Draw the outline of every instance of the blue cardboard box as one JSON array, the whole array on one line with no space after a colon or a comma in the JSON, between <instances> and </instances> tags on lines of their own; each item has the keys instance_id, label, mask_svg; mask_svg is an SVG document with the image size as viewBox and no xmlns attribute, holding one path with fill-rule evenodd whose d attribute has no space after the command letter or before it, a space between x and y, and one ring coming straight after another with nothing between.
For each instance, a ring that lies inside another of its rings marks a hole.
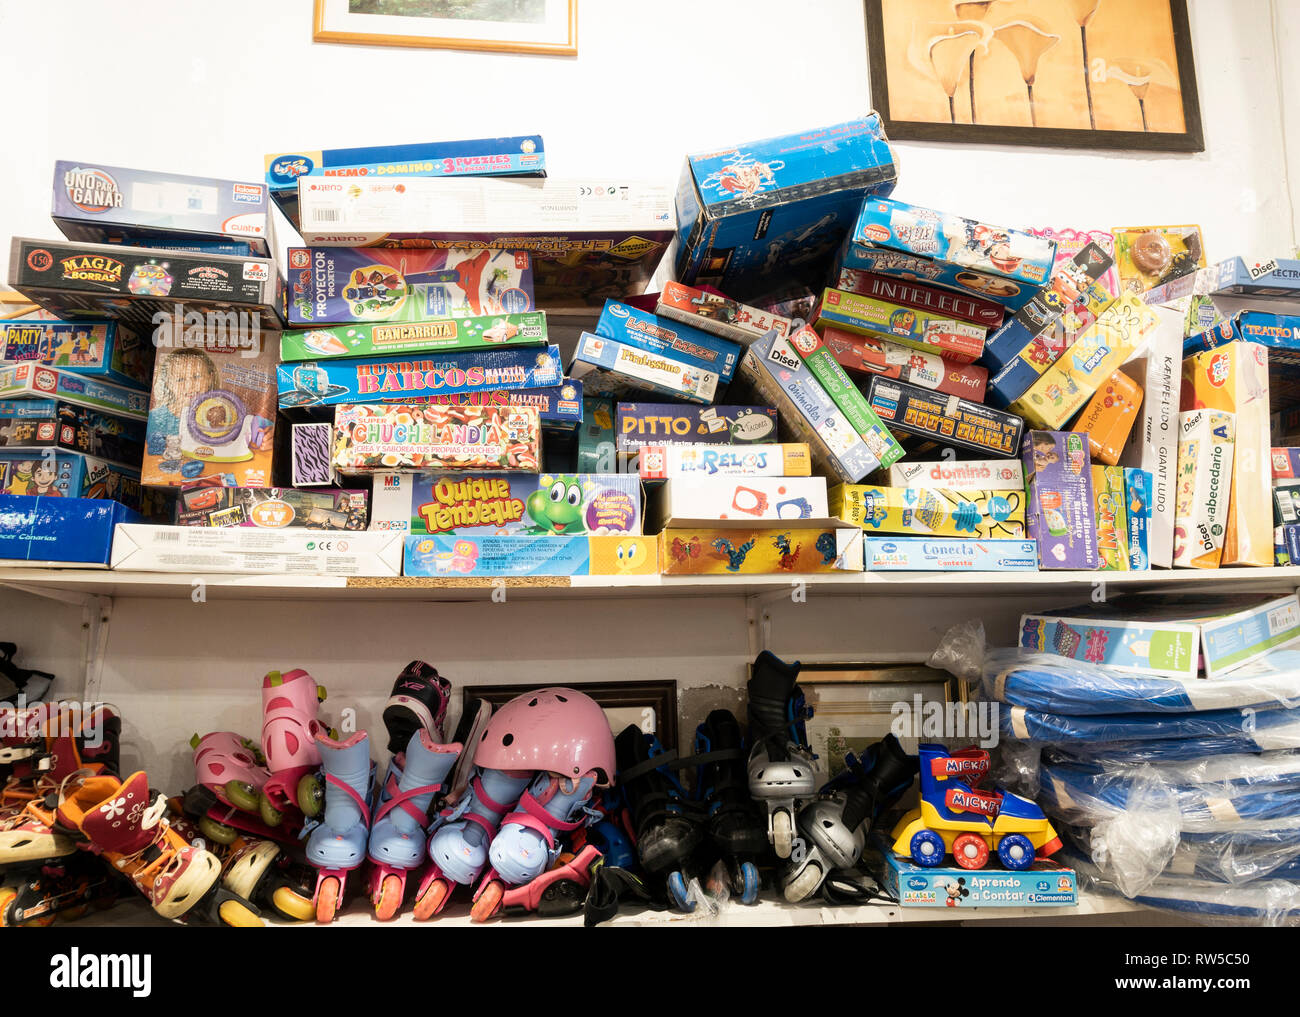
<instances>
[{"instance_id":1,"label":"blue cardboard box","mask_svg":"<svg viewBox=\"0 0 1300 1017\"><path fill-rule=\"evenodd\" d=\"M1037 546L1035 540L1005 539L979 539L879 536L867 534L864 539L864 561L866 571L958 571L1029 572L1037 571Z\"/></svg>"},{"instance_id":2,"label":"blue cardboard box","mask_svg":"<svg viewBox=\"0 0 1300 1017\"><path fill-rule=\"evenodd\" d=\"M1151 566L1149 552L1149 533L1151 520L1153 477L1152 473L1142 469L1126 467L1124 471L1128 533L1129 569L1135 571L1149 570Z\"/></svg>"},{"instance_id":3,"label":"blue cardboard box","mask_svg":"<svg viewBox=\"0 0 1300 1017\"><path fill-rule=\"evenodd\" d=\"M678 360L687 361L718 375L724 384L730 382L742 351L738 344L668 318L662 317L613 300L607 300L596 327L596 334Z\"/></svg>"},{"instance_id":4,"label":"blue cardboard box","mask_svg":"<svg viewBox=\"0 0 1300 1017\"><path fill-rule=\"evenodd\" d=\"M1054 266L1056 241L873 195L864 201L844 246L838 268L863 270L886 276L901 277L939 285L995 301L1014 313L1026 305L1047 282Z\"/></svg>"},{"instance_id":5,"label":"blue cardboard box","mask_svg":"<svg viewBox=\"0 0 1300 1017\"><path fill-rule=\"evenodd\" d=\"M681 359L673 355L654 352L599 335L583 332L568 372L570 376L583 381L585 391L592 395L622 395L626 393L639 393L702 404L711 403L720 384L719 374L699 366L696 361Z\"/></svg>"},{"instance_id":6,"label":"blue cardboard box","mask_svg":"<svg viewBox=\"0 0 1300 1017\"><path fill-rule=\"evenodd\" d=\"M1249 262L1239 256L1220 262L1214 269L1218 276L1211 295L1231 295L1293 297L1300 296L1300 260L1288 259L1276 259L1260 264Z\"/></svg>"},{"instance_id":7,"label":"blue cardboard box","mask_svg":"<svg viewBox=\"0 0 1300 1017\"><path fill-rule=\"evenodd\" d=\"M541 135L495 138L278 153L265 155L266 182L272 198L295 227L299 226L298 183L300 179L318 177L351 178L433 176L545 176L545 153Z\"/></svg>"},{"instance_id":8,"label":"blue cardboard box","mask_svg":"<svg viewBox=\"0 0 1300 1017\"><path fill-rule=\"evenodd\" d=\"M114 499L138 511L141 507L140 471L77 452L45 449L30 451L0 449L0 494L72 498Z\"/></svg>"},{"instance_id":9,"label":"blue cardboard box","mask_svg":"<svg viewBox=\"0 0 1300 1017\"><path fill-rule=\"evenodd\" d=\"M84 453L137 468L143 460L146 427L143 422L108 415L55 400L39 399L0 400L0 448L34 450L61 448Z\"/></svg>"},{"instance_id":10,"label":"blue cardboard box","mask_svg":"<svg viewBox=\"0 0 1300 1017\"><path fill-rule=\"evenodd\" d=\"M1079 905L1076 871L1049 861L1035 861L1029 870L1019 871L986 868L974 870L951 867L923 868L895 855L887 848L883 848L883 888L895 896L901 907L998 908L1072 907Z\"/></svg>"},{"instance_id":11,"label":"blue cardboard box","mask_svg":"<svg viewBox=\"0 0 1300 1017\"><path fill-rule=\"evenodd\" d=\"M22 362L0 369L0 399L56 399L63 402L134 420L145 421L148 413L149 393L136 388L113 384L97 378L74 374L30 362Z\"/></svg>"},{"instance_id":12,"label":"blue cardboard box","mask_svg":"<svg viewBox=\"0 0 1300 1017\"><path fill-rule=\"evenodd\" d=\"M1236 313L1226 320L1206 330L1186 338L1183 345L1183 357L1189 357L1238 340L1256 343L1267 347L1270 361L1300 362L1300 316L1245 310Z\"/></svg>"},{"instance_id":13,"label":"blue cardboard box","mask_svg":"<svg viewBox=\"0 0 1300 1017\"><path fill-rule=\"evenodd\" d=\"M268 220L269 198L266 184L224 180L61 160L54 167L52 217L67 239L93 243L190 242L246 243L252 256L270 258L272 245Z\"/></svg>"},{"instance_id":14,"label":"blue cardboard box","mask_svg":"<svg viewBox=\"0 0 1300 1017\"><path fill-rule=\"evenodd\" d=\"M26 362L32 362L80 375L97 376L109 381L137 388L148 387L152 374L153 348L147 343L141 343L135 334L120 328L116 321L107 318L70 321L52 321L40 319L13 319L0 321L0 366Z\"/></svg>"},{"instance_id":15,"label":"blue cardboard box","mask_svg":"<svg viewBox=\"0 0 1300 1017\"><path fill-rule=\"evenodd\" d=\"M625 535L581 536L532 536L515 534L480 536L446 535L409 535L404 538L403 573L408 576L451 577L474 576L499 577L530 576L651 576L659 574L658 543L653 536Z\"/></svg>"},{"instance_id":16,"label":"blue cardboard box","mask_svg":"<svg viewBox=\"0 0 1300 1017\"><path fill-rule=\"evenodd\" d=\"M115 501L104 499L23 496L0 494L0 559L9 562L24 562L34 565L59 564L108 567L115 525L119 523L138 523L144 521L135 511Z\"/></svg>"},{"instance_id":17,"label":"blue cardboard box","mask_svg":"<svg viewBox=\"0 0 1300 1017\"><path fill-rule=\"evenodd\" d=\"M558 347L551 345L541 349L522 347L460 353L431 352L423 356L365 359L347 359L281 364L277 369L280 408L405 400L424 397L508 389L531 389L558 386L563 378Z\"/></svg>"},{"instance_id":18,"label":"blue cardboard box","mask_svg":"<svg viewBox=\"0 0 1300 1017\"><path fill-rule=\"evenodd\" d=\"M851 225L861 201L868 194L890 194L897 179L897 165L879 117L875 112L854 120L827 127L687 156L677 191L678 250L676 279L688 285L711 284L734 299L746 301L784 285L795 275L814 288L824 286L835 252Z\"/></svg>"}]
</instances>

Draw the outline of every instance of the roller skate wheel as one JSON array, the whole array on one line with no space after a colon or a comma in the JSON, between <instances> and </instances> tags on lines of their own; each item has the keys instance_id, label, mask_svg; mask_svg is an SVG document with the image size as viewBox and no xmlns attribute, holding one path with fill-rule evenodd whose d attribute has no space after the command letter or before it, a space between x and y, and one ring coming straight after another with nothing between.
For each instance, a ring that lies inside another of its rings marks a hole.
<instances>
[{"instance_id":1,"label":"roller skate wheel","mask_svg":"<svg viewBox=\"0 0 1300 1017\"><path fill-rule=\"evenodd\" d=\"M793 832L790 813L783 811L777 811L772 818L772 841L775 852L779 858L784 859L789 858L792 852Z\"/></svg>"},{"instance_id":2,"label":"roller skate wheel","mask_svg":"<svg viewBox=\"0 0 1300 1017\"><path fill-rule=\"evenodd\" d=\"M399 912L401 906L404 888L402 879L396 875L385 875L382 880L374 900L375 915L378 920L385 921L393 919Z\"/></svg>"},{"instance_id":3,"label":"roller skate wheel","mask_svg":"<svg viewBox=\"0 0 1300 1017\"><path fill-rule=\"evenodd\" d=\"M238 835L238 831L232 827L214 820L209 817L205 816L198 820L198 829L204 836L214 843L227 846L234 842Z\"/></svg>"},{"instance_id":4,"label":"roller skate wheel","mask_svg":"<svg viewBox=\"0 0 1300 1017\"><path fill-rule=\"evenodd\" d=\"M218 910L218 914L223 924L232 927L263 927L265 922L242 901L228 900L221 903Z\"/></svg>"},{"instance_id":5,"label":"roller skate wheel","mask_svg":"<svg viewBox=\"0 0 1300 1017\"><path fill-rule=\"evenodd\" d=\"M740 865L739 878L740 885L737 889L742 904L752 905L757 902L760 884L758 871L756 865L751 862L745 862Z\"/></svg>"},{"instance_id":6,"label":"roller skate wheel","mask_svg":"<svg viewBox=\"0 0 1300 1017\"><path fill-rule=\"evenodd\" d=\"M999 859L1006 868L1017 871L1027 870L1033 864L1035 853L1033 845L1029 838L1021 834L1011 834L1002 838L998 845L997 850Z\"/></svg>"},{"instance_id":7,"label":"roller skate wheel","mask_svg":"<svg viewBox=\"0 0 1300 1017\"><path fill-rule=\"evenodd\" d=\"M299 780L296 790L296 802L306 818L314 818L320 814L323 808L324 792L324 781L318 773L305 775Z\"/></svg>"},{"instance_id":8,"label":"roller skate wheel","mask_svg":"<svg viewBox=\"0 0 1300 1017\"><path fill-rule=\"evenodd\" d=\"M8 927L12 927L12 923L10 919L10 909L17 898L17 891L9 887L0 888L0 928Z\"/></svg>"},{"instance_id":9,"label":"roller skate wheel","mask_svg":"<svg viewBox=\"0 0 1300 1017\"><path fill-rule=\"evenodd\" d=\"M283 820L283 815L281 811L275 807L267 797L263 794L259 800L259 813L262 820L268 827L278 827Z\"/></svg>"},{"instance_id":10,"label":"roller skate wheel","mask_svg":"<svg viewBox=\"0 0 1300 1017\"><path fill-rule=\"evenodd\" d=\"M808 899L820 886L823 876L821 868L816 863L810 862L784 889L783 894L788 903L799 903Z\"/></svg>"},{"instance_id":11,"label":"roller skate wheel","mask_svg":"<svg viewBox=\"0 0 1300 1017\"><path fill-rule=\"evenodd\" d=\"M222 787L226 798L231 806L245 812L256 813L260 811L261 797L260 790L248 782L231 780Z\"/></svg>"},{"instance_id":12,"label":"roller skate wheel","mask_svg":"<svg viewBox=\"0 0 1300 1017\"><path fill-rule=\"evenodd\" d=\"M963 869L972 870L983 868L989 857L989 849L987 844L980 835L973 833L967 833L957 837L953 844L952 854L957 865Z\"/></svg>"},{"instance_id":13,"label":"roller skate wheel","mask_svg":"<svg viewBox=\"0 0 1300 1017\"><path fill-rule=\"evenodd\" d=\"M676 871L669 875L667 885L670 897L675 908L680 911L691 914L695 909L696 905L695 901L690 900L686 880L682 872Z\"/></svg>"},{"instance_id":14,"label":"roller skate wheel","mask_svg":"<svg viewBox=\"0 0 1300 1017\"><path fill-rule=\"evenodd\" d=\"M498 912L504 895L504 886L499 880L492 880L483 887L474 901L471 910L471 921L478 923L485 922Z\"/></svg>"},{"instance_id":15,"label":"roller skate wheel","mask_svg":"<svg viewBox=\"0 0 1300 1017\"><path fill-rule=\"evenodd\" d=\"M450 895L451 887L447 882L441 879L434 879L417 898L413 910L413 915L416 920L423 921L431 919L441 911Z\"/></svg>"},{"instance_id":16,"label":"roller skate wheel","mask_svg":"<svg viewBox=\"0 0 1300 1017\"><path fill-rule=\"evenodd\" d=\"M315 910L310 898L286 886L275 889L271 896L270 904L278 914L287 919L300 922L310 921L315 915Z\"/></svg>"},{"instance_id":17,"label":"roller skate wheel","mask_svg":"<svg viewBox=\"0 0 1300 1017\"><path fill-rule=\"evenodd\" d=\"M932 868L940 865L943 860L946 848L941 836L933 830L923 829L913 835L909 845L913 862L919 866Z\"/></svg>"},{"instance_id":18,"label":"roller skate wheel","mask_svg":"<svg viewBox=\"0 0 1300 1017\"><path fill-rule=\"evenodd\" d=\"M325 877L321 882L317 891L315 906L316 919L319 924L330 924L334 919L338 909L341 888L339 880L335 877Z\"/></svg>"}]
</instances>

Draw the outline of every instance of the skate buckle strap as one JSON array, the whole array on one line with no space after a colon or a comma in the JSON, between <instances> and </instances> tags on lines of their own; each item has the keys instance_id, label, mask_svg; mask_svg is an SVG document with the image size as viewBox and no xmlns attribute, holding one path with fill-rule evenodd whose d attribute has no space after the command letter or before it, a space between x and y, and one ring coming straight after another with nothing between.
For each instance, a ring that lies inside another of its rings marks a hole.
<instances>
[{"instance_id":1,"label":"skate buckle strap","mask_svg":"<svg viewBox=\"0 0 1300 1017\"><path fill-rule=\"evenodd\" d=\"M426 812L414 805L411 799L427 793L435 793L441 789L442 784L419 787L405 791L400 791L393 797L380 805L373 818L376 824L395 808L400 807L413 819L422 826L427 818Z\"/></svg>"},{"instance_id":2,"label":"skate buckle strap","mask_svg":"<svg viewBox=\"0 0 1300 1017\"><path fill-rule=\"evenodd\" d=\"M509 804L495 801L484 791L480 775L476 775L470 783L478 800L498 816L506 812L510 808Z\"/></svg>"},{"instance_id":3,"label":"skate buckle strap","mask_svg":"<svg viewBox=\"0 0 1300 1017\"><path fill-rule=\"evenodd\" d=\"M543 835L549 846L553 847L555 843L554 830L570 832L586 824L586 818L581 818L575 821L563 821L546 811L540 802L529 792L525 792L518 803L521 810L505 817L501 825L514 824L531 829Z\"/></svg>"},{"instance_id":4,"label":"skate buckle strap","mask_svg":"<svg viewBox=\"0 0 1300 1017\"><path fill-rule=\"evenodd\" d=\"M332 774L326 773L325 778L326 782L344 791L356 804L361 811L364 825L368 828L370 824L370 808L362 797L349 785L341 779Z\"/></svg>"},{"instance_id":5,"label":"skate buckle strap","mask_svg":"<svg viewBox=\"0 0 1300 1017\"><path fill-rule=\"evenodd\" d=\"M977 783L990 772L990 754L985 750L974 748L968 748L943 756L931 759L931 772L934 777L944 779L951 777L966 778L975 778L971 783Z\"/></svg>"},{"instance_id":6,"label":"skate buckle strap","mask_svg":"<svg viewBox=\"0 0 1300 1017\"><path fill-rule=\"evenodd\" d=\"M647 773L661 768L676 761L676 750L662 752L636 764L618 771L617 778L620 783L625 783Z\"/></svg>"},{"instance_id":7,"label":"skate buckle strap","mask_svg":"<svg viewBox=\"0 0 1300 1017\"><path fill-rule=\"evenodd\" d=\"M969 812L994 817L999 816L1002 797L1000 793L960 788L952 788L945 792L945 804L952 812Z\"/></svg>"}]
</instances>

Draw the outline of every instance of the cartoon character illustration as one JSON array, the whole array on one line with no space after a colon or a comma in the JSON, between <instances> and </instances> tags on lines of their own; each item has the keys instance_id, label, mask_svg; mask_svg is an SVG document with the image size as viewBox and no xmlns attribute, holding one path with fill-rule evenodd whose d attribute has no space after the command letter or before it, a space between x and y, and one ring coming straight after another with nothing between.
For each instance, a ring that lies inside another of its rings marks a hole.
<instances>
[{"instance_id":1,"label":"cartoon character illustration","mask_svg":"<svg viewBox=\"0 0 1300 1017\"><path fill-rule=\"evenodd\" d=\"M948 880L943 886L947 896L945 902L945 907L958 907L962 899L970 895L970 890L965 886L966 881L964 877L953 880Z\"/></svg>"},{"instance_id":2,"label":"cartoon character illustration","mask_svg":"<svg viewBox=\"0 0 1300 1017\"><path fill-rule=\"evenodd\" d=\"M748 554L754 548L755 542L752 538L738 547L734 546L730 540L723 538L717 538L711 542L715 552L714 557L728 560L727 571L735 573L740 571Z\"/></svg>"},{"instance_id":3,"label":"cartoon character illustration","mask_svg":"<svg viewBox=\"0 0 1300 1017\"><path fill-rule=\"evenodd\" d=\"M53 462L43 460L32 465L29 481L26 486L25 494L48 497L61 497L61 492L54 486L57 479L57 468Z\"/></svg>"},{"instance_id":4,"label":"cartoon character illustration","mask_svg":"<svg viewBox=\"0 0 1300 1017\"><path fill-rule=\"evenodd\" d=\"M828 565L834 562L838 557L838 550L835 533L831 531L827 531L820 534L815 543L815 550L822 555L822 565Z\"/></svg>"},{"instance_id":5,"label":"cartoon character illustration","mask_svg":"<svg viewBox=\"0 0 1300 1017\"><path fill-rule=\"evenodd\" d=\"M584 517L585 500L584 493L576 477L569 475L560 475L544 489L540 488L529 495L526 504L528 513L535 525L526 532L551 535L581 534L586 532Z\"/></svg>"},{"instance_id":6,"label":"cartoon character illustration","mask_svg":"<svg viewBox=\"0 0 1300 1017\"><path fill-rule=\"evenodd\" d=\"M782 533L773 536L773 543L779 555L778 564L781 569L789 571L795 567L801 552L801 547L792 547L790 533Z\"/></svg>"},{"instance_id":7,"label":"cartoon character illustration","mask_svg":"<svg viewBox=\"0 0 1300 1017\"><path fill-rule=\"evenodd\" d=\"M645 562L649 554L647 542L642 538L621 540L615 549L615 563L619 574L629 574L640 568Z\"/></svg>"},{"instance_id":8,"label":"cartoon character illustration","mask_svg":"<svg viewBox=\"0 0 1300 1017\"><path fill-rule=\"evenodd\" d=\"M684 541L680 538L674 538L670 547L670 553L675 561L685 564L690 558L699 556L701 550L698 538L693 537L688 541Z\"/></svg>"},{"instance_id":9,"label":"cartoon character illustration","mask_svg":"<svg viewBox=\"0 0 1300 1017\"><path fill-rule=\"evenodd\" d=\"M1033 442L1033 457L1035 474L1041 472L1049 466L1058 463L1060 459L1059 453L1056 448L1056 444L1049 432L1037 432Z\"/></svg>"},{"instance_id":10,"label":"cartoon character illustration","mask_svg":"<svg viewBox=\"0 0 1300 1017\"><path fill-rule=\"evenodd\" d=\"M715 189L729 196L743 199L752 197L764 190L766 186L775 184L775 173L784 168L784 162L779 160L768 163L755 161L750 155L738 154L728 164L705 179L701 187Z\"/></svg>"}]
</instances>

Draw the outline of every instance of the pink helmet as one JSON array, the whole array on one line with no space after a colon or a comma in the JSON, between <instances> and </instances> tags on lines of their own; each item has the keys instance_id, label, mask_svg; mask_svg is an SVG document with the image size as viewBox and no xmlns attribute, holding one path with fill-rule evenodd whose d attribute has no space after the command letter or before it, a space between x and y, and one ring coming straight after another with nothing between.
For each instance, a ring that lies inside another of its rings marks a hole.
<instances>
[{"instance_id":1,"label":"pink helmet","mask_svg":"<svg viewBox=\"0 0 1300 1017\"><path fill-rule=\"evenodd\" d=\"M562 687L551 687L522 694L508 702L493 714L475 749L474 763L486 769L547 771L572 779L596 770L598 785L605 786L612 783L616 771L613 735L609 723L601 707L586 694Z\"/></svg>"}]
</instances>

